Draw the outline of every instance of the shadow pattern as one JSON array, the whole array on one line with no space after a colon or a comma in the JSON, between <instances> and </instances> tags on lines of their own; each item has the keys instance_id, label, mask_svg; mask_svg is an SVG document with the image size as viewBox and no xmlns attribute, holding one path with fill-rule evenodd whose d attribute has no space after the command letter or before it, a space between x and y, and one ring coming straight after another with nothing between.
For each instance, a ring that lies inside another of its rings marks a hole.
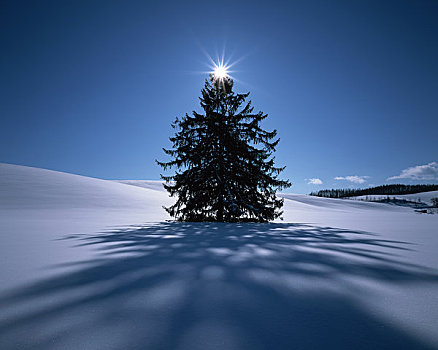
<instances>
[{"instance_id":1,"label":"shadow pattern","mask_svg":"<svg viewBox=\"0 0 438 350\"><path fill-rule=\"evenodd\" d=\"M296 349L433 349L429 345L371 314L356 300L355 295L366 292L362 283L411 284L438 283L438 275L431 269L402 262L398 254L413 247L405 242L384 240L372 233L301 224L255 223L238 224L166 222L133 227L113 229L102 233L74 235L65 238L79 245L92 245L98 252L94 260L72 264L67 272L11 292L0 299L0 308L8 312L0 320L0 349L7 349Z\"/></svg>"}]
</instances>

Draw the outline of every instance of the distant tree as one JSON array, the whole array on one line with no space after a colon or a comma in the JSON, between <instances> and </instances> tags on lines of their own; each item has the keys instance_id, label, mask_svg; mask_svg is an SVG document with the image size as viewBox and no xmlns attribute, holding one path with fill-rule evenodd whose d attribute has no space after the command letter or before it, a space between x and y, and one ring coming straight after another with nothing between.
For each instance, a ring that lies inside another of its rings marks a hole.
<instances>
[{"instance_id":1,"label":"distant tree","mask_svg":"<svg viewBox=\"0 0 438 350\"><path fill-rule=\"evenodd\" d=\"M162 149L173 159L167 162L156 161L165 171L170 168L176 168L175 175L161 177L167 182L164 186L171 196L178 196L176 203L166 209L170 215L181 221L208 221L231 222L246 221L263 222L275 219L281 216L282 212L283 199L276 197L276 190L289 187L291 182L277 178L285 167L275 167L273 154L279 141L276 130L269 132L262 129L259 124L268 116L262 112L254 113L250 102L244 102L249 94L237 94L233 92L233 81L228 77L217 77L212 75L207 79L199 101L205 113L201 114L194 111L190 117L187 113L182 119L177 118L172 125L177 134L169 139L173 145L173 149Z\"/></svg>"},{"instance_id":2,"label":"distant tree","mask_svg":"<svg viewBox=\"0 0 438 350\"><path fill-rule=\"evenodd\" d=\"M374 187L362 189L340 189L322 190L315 192L310 193L310 195L323 197L336 198L340 198L357 196L370 195L396 195L413 194L423 192L434 191L438 190L438 184L424 185L426 184L414 185L392 184L390 185L385 185Z\"/></svg>"}]
</instances>

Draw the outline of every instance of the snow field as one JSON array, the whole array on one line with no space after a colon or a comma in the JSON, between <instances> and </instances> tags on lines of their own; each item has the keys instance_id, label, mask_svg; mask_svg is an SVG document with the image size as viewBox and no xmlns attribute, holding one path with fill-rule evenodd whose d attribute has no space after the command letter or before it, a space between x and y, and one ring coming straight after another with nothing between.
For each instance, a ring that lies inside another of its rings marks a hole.
<instances>
[{"instance_id":1,"label":"snow field","mask_svg":"<svg viewBox=\"0 0 438 350\"><path fill-rule=\"evenodd\" d=\"M415 213L412 209L382 204L285 194L284 221L265 224L173 223L161 206L172 203L157 181L124 181L120 183L34 168L0 163L0 254L2 261L0 272L0 349L195 349L396 349L438 349L438 216Z\"/></svg>"}]
</instances>

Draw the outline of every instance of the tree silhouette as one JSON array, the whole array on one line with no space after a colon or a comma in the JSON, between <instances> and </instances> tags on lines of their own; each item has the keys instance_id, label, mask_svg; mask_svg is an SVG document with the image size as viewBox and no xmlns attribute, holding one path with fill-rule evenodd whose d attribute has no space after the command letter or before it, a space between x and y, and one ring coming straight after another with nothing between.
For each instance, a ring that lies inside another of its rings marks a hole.
<instances>
[{"instance_id":1,"label":"tree silhouette","mask_svg":"<svg viewBox=\"0 0 438 350\"><path fill-rule=\"evenodd\" d=\"M156 161L165 171L169 168L176 168L174 175L161 177L167 182L164 186L171 196L178 196L175 204L165 209L174 217L181 221L209 221L230 222L247 221L264 222L280 217L283 200L276 196L276 190L291 186L289 181L277 178L285 167L275 167L273 154L279 141L276 129L270 132L262 129L259 124L268 116L260 112L254 114L251 101L245 102L250 93L239 94L233 93L233 80L227 76L219 78L212 74L205 82L200 102L204 115L193 111L192 116L186 114L182 119L177 118L172 125L177 134L169 139L173 145L172 149L163 149L172 159L167 162Z\"/></svg>"}]
</instances>

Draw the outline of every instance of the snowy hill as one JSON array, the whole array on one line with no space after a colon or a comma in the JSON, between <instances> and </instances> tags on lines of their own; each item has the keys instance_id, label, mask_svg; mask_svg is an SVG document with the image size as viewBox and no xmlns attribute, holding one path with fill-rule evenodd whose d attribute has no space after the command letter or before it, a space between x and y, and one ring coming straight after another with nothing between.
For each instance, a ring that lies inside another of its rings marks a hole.
<instances>
[{"instance_id":1,"label":"snowy hill","mask_svg":"<svg viewBox=\"0 0 438 350\"><path fill-rule=\"evenodd\" d=\"M37 168L0 163L0 232L10 232L0 236L1 254L8 266L0 271L1 282L20 282L34 277L34 269L42 269L48 264L56 263L63 259L76 259L84 249L73 252L67 248L70 243L58 240L66 235L81 232L96 232L110 226L135 224L153 221L162 221L170 218L161 206L172 203L165 193L103 180ZM25 262L23 256L27 257Z\"/></svg>"},{"instance_id":2,"label":"snowy hill","mask_svg":"<svg viewBox=\"0 0 438 350\"><path fill-rule=\"evenodd\" d=\"M402 195L392 195L388 197L393 198L394 198L402 200L404 199L409 201L413 201L415 202L419 200L424 203L430 205L432 204L431 199L434 198L438 198L438 191L430 191L428 192L423 192L414 194ZM360 200L378 200L385 199L389 196L386 195L370 195L368 196L361 196L351 197L351 199Z\"/></svg>"},{"instance_id":3,"label":"snowy hill","mask_svg":"<svg viewBox=\"0 0 438 350\"><path fill-rule=\"evenodd\" d=\"M8 164L0 164L0 209L7 209L51 209L57 209L64 208L68 209L79 208L130 208L145 209L150 208L153 202L167 199L155 191L147 189L142 189L114 182L48 170Z\"/></svg>"},{"instance_id":4,"label":"snowy hill","mask_svg":"<svg viewBox=\"0 0 438 350\"><path fill-rule=\"evenodd\" d=\"M172 203L158 181L108 181L41 169L0 163L0 254L2 261L0 272L0 349L220 349L397 349L438 349L438 216L415 213L412 209L374 203L285 194L284 221L266 224L225 224L164 222L169 218L161 206Z\"/></svg>"}]
</instances>

